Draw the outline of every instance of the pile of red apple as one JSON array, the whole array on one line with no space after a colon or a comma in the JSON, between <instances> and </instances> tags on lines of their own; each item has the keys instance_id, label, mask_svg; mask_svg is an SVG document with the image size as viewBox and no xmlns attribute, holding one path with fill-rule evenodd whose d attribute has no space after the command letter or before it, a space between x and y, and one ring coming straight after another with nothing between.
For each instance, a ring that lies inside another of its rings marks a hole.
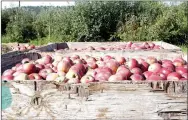
<instances>
[{"instance_id":1,"label":"pile of red apple","mask_svg":"<svg viewBox=\"0 0 188 120\"><path fill-rule=\"evenodd\" d=\"M16 51L23 51L35 49L35 45L31 45L27 44L26 45L22 45L18 46L15 48L13 49Z\"/></svg>"},{"instance_id":2,"label":"pile of red apple","mask_svg":"<svg viewBox=\"0 0 188 120\"><path fill-rule=\"evenodd\" d=\"M127 42L127 43L119 45L108 46L104 47L105 46L101 47L95 47L91 46L84 48L72 48L72 50L77 51L81 51L79 50L84 51L82 50L88 51L97 50L97 51L112 50L126 50L130 49L135 50L143 50L141 49L145 50L149 50L160 49L164 49L164 48L151 42L135 43L131 42Z\"/></svg>"},{"instance_id":3,"label":"pile of red apple","mask_svg":"<svg viewBox=\"0 0 188 120\"><path fill-rule=\"evenodd\" d=\"M78 55L74 55L70 57L64 57L58 56L52 57L47 55L35 61L25 58L19 63L15 66L3 72L2 76L2 80L40 80L55 81L67 83L88 83L93 82L112 81L110 82L119 81L132 80L132 81L155 80L153 81L164 80L187 80L188 73L187 72L187 64L185 60L181 58L177 58L171 61L166 59L162 60L158 60L153 57L149 57L145 59L140 58L138 59L130 58L132 59L126 59L123 57L114 57L107 55L103 57L93 57L86 55L82 58Z\"/></svg>"}]
</instances>

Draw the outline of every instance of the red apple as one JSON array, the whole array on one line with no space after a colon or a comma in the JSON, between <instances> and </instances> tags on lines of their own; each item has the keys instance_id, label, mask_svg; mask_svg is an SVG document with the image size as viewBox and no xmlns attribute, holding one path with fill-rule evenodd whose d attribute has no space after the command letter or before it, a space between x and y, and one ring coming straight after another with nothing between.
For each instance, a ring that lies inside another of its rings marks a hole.
<instances>
[{"instance_id":1,"label":"red apple","mask_svg":"<svg viewBox=\"0 0 188 120\"><path fill-rule=\"evenodd\" d=\"M47 75L53 72L54 71L50 68L47 68L43 69L39 71L39 75L44 79L46 79Z\"/></svg>"},{"instance_id":2,"label":"red apple","mask_svg":"<svg viewBox=\"0 0 188 120\"><path fill-rule=\"evenodd\" d=\"M63 58L63 61L67 61L68 62L72 65L73 65L73 61L69 58L71 57L67 57Z\"/></svg>"},{"instance_id":3,"label":"red apple","mask_svg":"<svg viewBox=\"0 0 188 120\"><path fill-rule=\"evenodd\" d=\"M20 70L16 71L14 74L13 72L13 76L16 76L21 73L25 73L23 70Z\"/></svg>"},{"instance_id":4,"label":"red apple","mask_svg":"<svg viewBox=\"0 0 188 120\"><path fill-rule=\"evenodd\" d=\"M16 67L16 71L22 70L23 69L23 65L18 65L20 66Z\"/></svg>"},{"instance_id":5,"label":"red apple","mask_svg":"<svg viewBox=\"0 0 188 120\"><path fill-rule=\"evenodd\" d=\"M108 80L108 81L112 82L119 81L123 81L124 80L123 76L119 74L115 74L115 75L110 76Z\"/></svg>"},{"instance_id":6,"label":"red apple","mask_svg":"<svg viewBox=\"0 0 188 120\"><path fill-rule=\"evenodd\" d=\"M36 71L37 73L41 70L45 68L44 65L40 64L36 64L35 67L36 67Z\"/></svg>"},{"instance_id":7,"label":"red apple","mask_svg":"<svg viewBox=\"0 0 188 120\"><path fill-rule=\"evenodd\" d=\"M100 81L107 81L111 75L109 72L100 72L96 74L95 79L95 80Z\"/></svg>"},{"instance_id":8,"label":"red apple","mask_svg":"<svg viewBox=\"0 0 188 120\"><path fill-rule=\"evenodd\" d=\"M163 80L163 78L157 74L151 74L148 78L147 80Z\"/></svg>"},{"instance_id":9,"label":"red apple","mask_svg":"<svg viewBox=\"0 0 188 120\"><path fill-rule=\"evenodd\" d=\"M65 61L60 61L57 66L57 70L60 71L67 73L71 67L71 64L69 62Z\"/></svg>"},{"instance_id":10,"label":"red apple","mask_svg":"<svg viewBox=\"0 0 188 120\"><path fill-rule=\"evenodd\" d=\"M21 46L19 50L22 51L28 50L27 49L27 48L23 46Z\"/></svg>"},{"instance_id":11,"label":"red apple","mask_svg":"<svg viewBox=\"0 0 188 120\"><path fill-rule=\"evenodd\" d=\"M4 71L2 75L4 76L8 76L12 75L17 71L10 69L8 69Z\"/></svg>"},{"instance_id":12,"label":"red apple","mask_svg":"<svg viewBox=\"0 0 188 120\"><path fill-rule=\"evenodd\" d=\"M131 69L137 67L138 67L138 63L136 59L132 58L134 59L130 59L127 64L129 69Z\"/></svg>"},{"instance_id":13,"label":"red apple","mask_svg":"<svg viewBox=\"0 0 188 120\"><path fill-rule=\"evenodd\" d=\"M30 63L26 63L22 66L24 67L22 68L25 73L30 74L36 72L36 68L34 64Z\"/></svg>"},{"instance_id":14,"label":"red apple","mask_svg":"<svg viewBox=\"0 0 188 120\"><path fill-rule=\"evenodd\" d=\"M109 55L107 55L103 57L103 60L107 62L109 60L114 58Z\"/></svg>"},{"instance_id":15,"label":"red apple","mask_svg":"<svg viewBox=\"0 0 188 120\"><path fill-rule=\"evenodd\" d=\"M103 67L107 64L106 63L102 61L98 61L95 63L99 66L97 67Z\"/></svg>"},{"instance_id":16,"label":"red apple","mask_svg":"<svg viewBox=\"0 0 188 120\"><path fill-rule=\"evenodd\" d=\"M94 69L98 68L98 65L94 62L90 62L86 64L90 67L88 68Z\"/></svg>"},{"instance_id":17,"label":"red apple","mask_svg":"<svg viewBox=\"0 0 188 120\"><path fill-rule=\"evenodd\" d=\"M91 75L89 76L95 77L95 76L97 73L95 70L91 69L87 71L86 75Z\"/></svg>"},{"instance_id":18,"label":"red apple","mask_svg":"<svg viewBox=\"0 0 188 120\"><path fill-rule=\"evenodd\" d=\"M42 80L42 77L36 73L33 73L28 76L29 80Z\"/></svg>"},{"instance_id":19,"label":"red apple","mask_svg":"<svg viewBox=\"0 0 188 120\"><path fill-rule=\"evenodd\" d=\"M128 42L127 43L127 47L131 48L129 47L131 47L133 43L130 41Z\"/></svg>"},{"instance_id":20,"label":"red apple","mask_svg":"<svg viewBox=\"0 0 188 120\"><path fill-rule=\"evenodd\" d=\"M66 75L66 78L69 79L75 78L82 79L80 78L84 75L82 70L78 68L74 67L71 67Z\"/></svg>"},{"instance_id":21,"label":"red apple","mask_svg":"<svg viewBox=\"0 0 188 120\"><path fill-rule=\"evenodd\" d=\"M183 72L182 77L188 79L188 73L184 73Z\"/></svg>"},{"instance_id":22,"label":"red apple","mask_svg":"<svg viewBox=\"0 0 188 120\"><path fill-rule=\"evenodd\" d=\"M111 69L113 74L115 74L119 66L119 63L114 60L109 60L106 64L107 67Z\"/></svg>"},{"instance_id":23,"label":"red apple","mask_svg":"<svg viewBox=\"0 0 188 120\"><path fill-rule=\"evenodd\" d=\"M127 60L123 57L116 57L116 61L121 65L123 65L126 61Z\"/></svg>"},{"instance_id":24,"label":"red apple","mask_svg":"<svg viewBox=\"0 0 188 120\"><path fill-rule=\"evenodd\" d=\"M157 63L157 59L153 57L148 57L146 60L147 63L150 64Z\"/></svg>"},{"instance_id":25,"label":"red apple","mask_svg":"<svg viewBox=\"0 0 188 120\"><path fill-rule=\"evenodd\" d=\"M162 73L166 75L166 76L172 72L168 69L166 68L161 68L160 73Z\"/></svg>"},{"instance_id":26,"label":"red apple","mask_svg":"<svg viewBox=\"0 0 188 120\"><path fill-rule=\"evenodd\" d=\"M167 63L172 64L172 61L170 60L164 59L163 61L162 59L162 64Z\"/></svg>"},{"instance_id":27,"label":"red apple","mask_svg":"<svg viewBox=\"0 0 188 120\"><path fill-rule=\"evenodd\" d=\"M156 73L160 71L162 67L161 64L157 63L155 63L151 64L148 68L148 72L149 71Z\"/></svg>"},{"instance_id":28,"label":"red apple","mask_svg":"<svg viewBox=\"0 0 188 120\"><path fill-rule=\"evenodd\" d=\"M61 71L57 71L58 75L61 76L65 76L67 74L65 72Z\"/></svg>"},{"instance_id":29,"label":"red apple","mask_svg":"<svg viewBox=\"0 0 188 120\"><path fill-rule=\"evenodd\" d=\"M28 75L25 73L21 73L17 74L14 78L14 80L28 80Z\"/></svg>"},{"instance_id":30,"label":"red apple","mask_svg":"<svg viewBox=\"0 0 188 120\"><path fill-rule=\"evenodd\" d=\"M149 64L148 63L143 61L142 63L141 61L140 67L142 71L143 72L147 71L149 66Z\"/></svg>"},{"instance_id":31,"label":"red apple","mask_svg":"<svg viewBox=\"0 0 188 120\"><path fill-rule=\"evenodd\" d=\"M164 68L166 68L172 72L175 71L175 66L173 64L167 63L163 63L162 66Z\"/></svg>"},{"instance_id":32,"label":"red apple","mask_svg":"<svg viewBox=\"0 0 188 120\"><path fill-rule=\"evenodd\" d=\"M182 61L178 60L174 60L173 63L174 66L179 67L183 66L184 64Z\"/></svg>"},{"instance_id":33,"label":"red apple","mask_svg":"<svg viewBox=\"0 0 188 120\"><path fill-rule=\"evenodd\" d=\"M183 65L187 63L186 62L183 58L180 57L175 59L174 60L173 62L179 61L183 63Z\"/></svg>"},{"instance_id":34,"label":"red apple","mask_svg":"<svg viewBox=\"0 0 188 120\"><path fill-rule=\"evenodd\" d=\"M87 83L94 82L95 81L94 77L93 77L90 75L86 75L82 77L80 81L82 83Z\"/></svg>"},{"instance_id":35,"label":"red apple","mask_svg":"<svg viewBox=\"0 0 188 120\"><path fill-rule=\"evenodd\" d=\"M182 78L179 80L188 80L187 78Z\"/></svg>"},{"instance_id":36,"label":"red apple","mask_svg":"<svg viewBox=\"0 0 188 120\"><path fill-rule=\"evenodd\" d=\"M131 77L131 80L136 81L144 80L143 76L139 74L135 74L131 75L130 79Z\"/></svg>"},{"instance_id":37,"label":"red apple","mask_svg":"<svg viewBox=\"0 0 188 120\"><path fill-rule=\"evenodd\" d=\"M4 76L3 74L2 79L3 80L14 80L14 76L12 75L6 75Z\"/></svg>"},{"instance_id":38,"label":"red apple","mask_svg":"<svg viewBox=\"0 0 188 120\"><path fill-rule=\"evenodd\" d=\"M71 56L72 60L80 59L80 56L75 54Z\"/></svg>"},{"instance_id":39,"label":"red apple","mask_svg":"<svg viewBox=\"0 0 188 120\"><path fill-rule=\"evenodd\" d=\"M152 47L152 50L155 46L155 44L153 43L148 43L151 49Z\"/></svg>"},{"instance_id":40,"label":"red apple","mask_svg":"<svg viewBox=\"0 0 188 120\"><path fill-rule=\"evenodd\" d=\"M91 50L95 50L95 48L91 46L90 46L86 49Z\"/></svg>"},{"instance_id":41,"label":"red apple","mask_svg":"<svg viewBox=\"0 0 188 120\"><path fill-rule=\"evenodd\" d=\"M167 80L180 80L181 76L180 74L176 72L173 72L171 73L167 76Z\"/></svg>"},{"instance_id":42,"label":"red apple","mask_svg":"<svg viewBox=\"0 0 188 120\"><path fill-rule=\"evenodd\" d=\"M175 71L178 73L182 75L184 73L188 73L188 69L187 69L183 67L177 67Z\"/></svg>"},{"instance_id":43,"label":"red apple","mask_svg":"<svg viewBox=\"0 0 188 120\"><path fill-rule=\"evenodd\" d=\"M136 74L142 74L142 70L140 68L136 67L136 68L131 69L131 73Z\"/></svg>"},{"instance_id":44,"label":"red apple","mask_svg":"<svg viewBox=\"0 0 188 120\"><path fill-rule=\"evenodd\" d=\"M53 68L53 67L52 63L48 63L50 64L46 64L45 67L46 68Z\"/></svg>"},{"instance_id":45,"label":"red apple","mask_svg":"<svg viewBox=\"0 0 188 120\"><path fill-rule=\"evenodd\" d=\"M47 81L53 81L57 79L58 78L58 74L56 73L49 73L46 78Z\"/></svg>"},{"instance_id":46,"label":"red apple","mask_svg":"<svg viewBox=\"0 0 188 120\"><path fill-rule=\"evenodd\" d=\"M90 57L86 59L86 62L96 62L97 61L94 57Z\"/></svg>"},{"instance_id":47,"label":"red apple","mask_svg":"<svg viewBox=\"0 0 188 120\"><path fill-rule=\"evenodd\" d=\"M149 77L152 73L153 72L147 71L143 73L144 76L147 80Z\"/></svg>"},{"instance_id":48,"label":"red apple","mask_svg":"<svg viewBox=\"0 0 188 120\"><path fill-rule=\"evenodd\" d=\"M98 73L103 72L104 72L112 74L113 73L111 69L107 67L100 67L94 70Z\"/></svg>"},{"instance_id":49,"label":"red apple","mask_svg":"<svg viewBox=\"0 0 188 120\"><path fill-rule=\"evenodd\" d=\"M47 64L52 63L52 57L49 55L45 55L47 56L42 57L42 60L44 64Z\"/></svg>"},{"instance_id":50,"label":"red apple","mask_svg":"<svg viewBox=\"0 0 188 120\"><path fill-rule=\"evenodd\" d=\"M116 74L120 74L123 75L124 79L128 79L131 75L131 73L129 69L124 66L120 66L117 70Z\"/></svg>"}]
</instances>

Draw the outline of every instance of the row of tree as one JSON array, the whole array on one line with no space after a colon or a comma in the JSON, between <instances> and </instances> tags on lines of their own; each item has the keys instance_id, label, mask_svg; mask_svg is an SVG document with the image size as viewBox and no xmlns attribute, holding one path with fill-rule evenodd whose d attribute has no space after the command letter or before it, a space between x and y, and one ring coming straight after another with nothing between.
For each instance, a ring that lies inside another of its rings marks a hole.
<instances>
[{"instance_id":1,"label":"row of tree","mask_svg":"<svg viewBox=\"0 0 188 120\"><path fill-rule=\"evenodd\" d=\"M160 40L176 44L183 43L187 44L188 42L186 37L186 33L188 33L187 16L187 2L183 2L182 4L178 5L173 5L169 6L157 1L145 1L147 2L139 1L130 2L128 1L118 1L98 2L76 2L75 6L63 7L22 7L18 8L6 9L2 11L2 28L3 42L28 42L29 40L40 39L44 38L51 41L94 41L151 41Z\"/></svg>"}]
</instances>

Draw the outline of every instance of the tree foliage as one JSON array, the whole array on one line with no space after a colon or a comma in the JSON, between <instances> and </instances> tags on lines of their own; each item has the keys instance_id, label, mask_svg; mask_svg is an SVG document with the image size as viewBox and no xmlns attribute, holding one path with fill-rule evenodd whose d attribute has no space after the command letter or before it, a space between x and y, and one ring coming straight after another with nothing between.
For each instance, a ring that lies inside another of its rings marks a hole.
<instances>
[{"instance_id":1,"label":"tree foliage","mask_svg":"<svg viewBox=\"0 0 188 120\"><path fill-rule=\"evenodd\" d=\"M110 1L106 2L98 1L77 1L75 6L63 7L24 7L18 8L6 9L2 11L2 28L3 42L28 42L29 40L40 39L45 39L48 41L79 41L113 41L117 40L126 41L147 41L160 40L165 41L170 43L179 44L180 42L187 43L186 33L188 33L186 12L187 7L186 2L181 3L183 4L172 6L165 6L162 2L152 1L134 1L130 2L126 1Z\"/></svg>"}]
</instances>

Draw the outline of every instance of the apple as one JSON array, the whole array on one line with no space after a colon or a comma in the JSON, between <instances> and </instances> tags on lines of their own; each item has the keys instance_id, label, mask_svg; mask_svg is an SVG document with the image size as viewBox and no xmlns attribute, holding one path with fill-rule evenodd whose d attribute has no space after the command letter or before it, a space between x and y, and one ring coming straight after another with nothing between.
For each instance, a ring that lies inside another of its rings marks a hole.
<instances>
[{"instance_id":1,"label":"apple","mask_svg":"<svg viewBox=\"0 0 188 120\"><path fill-rule=\"evenodd\" d=\"M36 68L34 64L30 63L25 63L24 65L23 63L23 68L22 68L25 73L30 74L36 72Z\"/></svg>"},{"instance_id":2,"label":"apple","mask_svg":"<svg viewBox=\"0 0 188 120\"><path fill-rule=\"evenodd\" d=\"M47 75L53 72L54 71L50 68L47 68L43 69L39 71L39 75L44 79L46 79Z\"/></svg>"},{"instance_id":3,"label":"apple","mask_svg":"<svg viewBox=\"0 0 188 120\"><path fill-rule=\"evenodd\" d=\"M18 67L16 67L16 71L18 71L23 69L23 65L18 65Z\"/></svg>"},{"instance_id":4,"label":"apple","mask_svg":"<svg viewBox=\"0 0 188 120\"><path fill-rule=\"evenodd\" d=\"M12 75L3 75L2 78L2 80L14 80L14 76Z\"/></svg>"},{"instance_id":5,"label":"apple","mask_svg":"<svg viewBox=\"0 0 188 120\"><path fill-rule=\"evenodd\" d=\"M35 67L36 67L36 71L37 73L41 70L45 68L45 66L41 64L36 64Z\"/></svg>"},{"instance_id":6,"label":"apple","mask_svg":"<svg viewBox=\"0 0 188 120\"><path fill-rule=\"evenodd\" d=\"M155 44L153 43L148 43L151 49L152 47L152 50L155 46Z\"/></svg>"},{"instance_id":7,"label":"apple","mask_svg":"<svg viewBox=\"0 0 188 120\"><path fill-rule=\"evenodd\" d=\"M113 73L111 69L107 67L100 67L94 70L98 73L103 72L104 72L112 74Z\"/></svg>"},{"instance_id":8,"label":"apple","mask_svg":"<svg viewBox=\"0 0 188 120\"><path fill-rule=\"evenodd\" d=\"M91 51L91 50L95 50L95 48L91 46L90 45L87 49Z\"/></svg>"},{"instance_id":9,"label":"apple","mask_svg":"<svg viewBox=\"0 0 188 120\"><path fill-rule=\"evenodd\" d=\"M108 80L111 75L109 72L103 72L105 71L101 72L100 72L95 75L95 80L103 82L101 81L108 81Z\"/></svg>"},{"instance_id":10,"label":"apple","mask_svg":"<svg viewBox=\"0 0 188 120\"><path fill-rule=\"evenodd\" d=\"M179 80L188 80L187 78L182 78Z\"/></svg>"},{"instance_id":11,"label":"apple","mask_svg":"<svg viewBox=\"0 0 188 120\"><path fill-rule=\"evenodd\" d=\"M123 76L119 74L114 74L116 75L111 75L108 80L108 81L112 82L119 81L123 81L124 80Z\"/></svg>"},{"instance_id":12,"label":"apple","mask_svg":"<svg viewBox=\"0 0 188 120\"><path fill-rule=\"evenodd\" d=\"M127 68L124 66L120 66L117 70L116 74L120 74L123 75L124 79L128 79L131 75L131 71Z\"/></svg>"},{"instance_id":13,"label":"apple","mask_svg":"<svg viewBox=\"0 0 188 120\"><path fill-rule=\"evenodd\" d=\"M170 60L164 59L163 61L162 59L162 64L167 63L172 64L172 61Z\"/></svg>"},{"instance_id":14,"label":"apple","mask_svg":"<svg viewBox=\"0 0 188 120\"><path fill-rule=\"evenodd\" d=\"M14 75L12 76L15 76L19 74L20 73L26 73L22 70L18 70L12 74Z\"/></svg>"},{"instance_id":15,"label":"apple","mask_svg":"<svg viewBox=\"0 0 188 120\"><path fill-rule=\"evenodd\" d=\"M175 66L173 64L167 63L163 63L162 66L164 68L166 68L172 72L175 71Z\"/></svg>"},{"instance_id":16,"label":"apple","mask_svg":"<svg viewBox=\"0 0 188 120\"><path fill-rule=\"evenodd\" d=\"M86 66L85 68L84 64L81 64L79 63L74 65L70 68L75 69L73 68L80 70L84 75L86 72ZM82 76L83 76L83 75L82 74Z\"/></svg>"},{"instance_id":17,"label":"apple","mask_svg":"<svg viewBox=\"0 0 188 120\"><path fill-rule=\"evenodd\" d=\"M42 57L42 60L44 64L47 64L52 63L52 57L49 55L45 55L47 56Z\"/></svg>"},{"instance_id":18,"label":"apple","mask_svg":"<svg viewBox=\"0 0 188 120\"><path fill-rule=\"evenodd\" d=\"M187 69L183 67L177 67L175 70L176 72L182 75L184 73L188 73L188 69Z\"/></svg>"},{"instance_id":19,"label":"apple","mask_svg":"<svg viewBox=\"0 0 188 120\"><path fill-rule=\"evenodd\" d=\"M77 63L83 64L83 61L81 59L77 59L72 62L75 64L79 64Z\"/></svg>"},{"instance_id":20,"label":"apple","mask_svg":"<svg viewBox=\"0 0 188 120\"><path fill-rule=\"evenodd\" d=\"M151 74L152 76L152 72L151 71L147 71L143 73L144 76L147 80Z\"/></svg>"},{"instance_id":21,"label":"apple","mask_svg":"<svg viewBox=\"0 0 188 120\"><path fill-rule=\"evenodd\" d=\"M86 64L90 67L88 68L94 69L98 68L98 65L94 62L90 62Z\"/></svg>"},{"instance_id":22,"label":"apple","mask_svg":"<svg viewBox=\"0 0 188 120\"><path fill-rule=\"evenodd\" d=\"M71 55L72 60L80 59L80 56L75 54L72 56Z\"/></svg>"},{"instance_id":23,"label":"apple","mask_svg":"<svg viewBox=\"0 0 188 120\"><path fill-rule=\"evenodd\" d=\"M61 82L66 83L67 82L67 78L66 80L65 76L61 76L57 77L54 81L56 82L60 82L63 83Z\"/></svg>"},{"instance_id":24,"label":"apple","mask_svg":"<svg viewBox=\"0 0 188 120\"><path fill-rule=\"evenodd\" d=\"M136 59L132 58L134 59L130 59L127 64L128 68L131 69L137 67L138 67L138 63Z\"/></svg>"},{"instance_id":25,"label":"apple","mask_svg":"<svg viewBox=\"0 0 188 120\"><path fill-rule=\"evenodd\" d=\"M143 61L142 63L141 61L140 67L142 71L143 72L147 71L149 66L149 64L147 62Z\"/></svg>"},{"instance_id":26,"label":"apple","mask_svg":"<svg viewBox=\"0 0 188 120\"><path fill-rule=\"evenodd\" d=\"M144 80L143 76L139 74L135 74L131 75L130 79L131 77L131 80L136 81Z\"/></svg>"},{"instance_id":27,"label":"apple","mask_svg":"<svg viewBox=\"0 0 188 120\"><path fill-rule=\"evenodd\" d=\"M171 72L169 69L165 68L161 68L160 73L162 73L166 75L170 74Z\"/></svg>"},{"instance_id":28,"label":"apple","mask_svg":"<svg viewBox=\"0 0 188 120\"><path fill-rule=\"evenodd\" d=\"M147 57L146 60L146 62L149 64L157 63L157 59L153 57L149 56L151 57Z\"/></svg>"},{"instance_id":29,"label":"apple","mask_svg":"<svg viewBox=\"0 0 188 120\"><path fill-rule=\"evenodd\" d=\"M73 63L73 61L69 58L71 57L66 57L62 59L64 60L62 61L66 61L70 63L72 67Z\"/></svg>"},{"instance_id":30,"label":"apple","mask_svg":"<svg viewBox=\"0 0 188 120\"><path fill-rule=\"evenodd\" d=\"M59 61L53 61L52 65L56 67L58 66Z\"/></svg>"},{"instance_id":31,"label":"apple","mask_svg":"<svg viewBox=\"0 0 188 120\"><path fill-rule=\"evenodd\" d=\"M12 75L17 71L10 69L8 69L4 71L2 75L4 76L8 76Z\"/></svg>"},{"instance_id":32,"label":"apple","mask_svg":"<svg viewBox=\"0 0 188 120\"><path fill-rule=\"evenodd\" d=\"M58 73L49 73L46 78L47 81L53 81L57 79L58 77Z\"/></svg>"},{"instance_id":33,"label":"apple","mask_svg":"<svg viewBox=\"0 0 188 120\"><path fill-rule=\"evenodd\" d=\"M136 67L136 68L131 69L131 73L136 74L142 74L142 70L140 68Z\"/></svg>"},{"instance_id":34,"label":"apple","mask_svg":"<svg viewBox=\"0 0 188 120\"><path fill-rule=\"evenodd\" d=\"M14 78L14 80L28 80L29 79L27 74L25 73L21 73L17 74Z\"/></svg>"},{"instance_id":35,"label":"apple","mask_svg":"<svg viewBox=\"0 0 188 120\"><path fill-rule=\"evenodd\" d=\"M86 75L82 77L80 81L82 83L87 83L94 82L95 81L94 77L93 77L90 75Z\"/></svg>"},{"instance_id":36,"label":"apple","mask_svg":"<svg viewBox=\"0 0 188 120\"><path fill-rule=\"evenodd\" d=\"M186 65L182 66L187 69L188 68L188 64Z\"/></svg>"},{"instance_id":37,"label":"apple","mask_svg":"<svg viewBox=\"0 0 188 120\"><path fill-rule=\"evenodd\" d=\"M22 64L29 63L30 59L28 58L24 58L21 62Z\"/></svg>"},{"instance_id":38,"label":"apple","mask_svg":"<svg viewBox=\"0 0 188 120\"><path fill-rule=\"evenodd\" d=\"M28 50L27 49L27 48L23 46L21 46L19 50L22 51Z\"/></svg>"},{"instance_id":39,"label":"apple","mask_svg":"<svg viewBox=\"0 0 188 120\"><path fill-rule=\"evenodd\" d=\"M70 68L66 75L66 78L69 79L76 78L81 79L81 78L84 74L83 73L80 69L76 68Z\"/></svg>"},{"instance_id":40,"label":"apple","mask_svg":"<svg viewBox=\"0 0 188 120\"><path fill-rule=\"evenodd\" d=\"M182 58L181 57L174 59L173 63L174 62L178 61L181 62L183 65L186 64L186 61Z\"/></svg>"},{"instance_id":41,"label":"apple","mask_svg":"<svg viewBox=\"0 0 188 120\"><path fill-rule=\"evenodd\" d=\"M154 81L158 80L162 80L164 79L160 76L156 74L151 74L148 78L147 80L156 80Z\"/></svg>"},{"instance_id":42,"label":"apple","mask_svg":"<svg viewBox=\"0 0 188 120\"><path fill-rule=\"evenodd\" d=\"M109 55L107 55L103 57L103 60L106 62L111 59L112 59L114 58Z\"/></svg>"},{"instance_id":43,"label":"apple","mask_svg":"<svg viewBox=\"0 0 188 120\"><path fill-rule=\"evenodd\" d=\"M29 80L42 80L42 78L39 74L35 73L33 73L28 76Z\"/></svg>"},{"instance_id":44,"label":"apple","mask_svg":"<svg viewBox=\"0 0 188 120\"><path fill-rule=\"evenodd\" d=\"M182 77L188 79L188 73L184 73L183 72Z\"/></svg>"},{"instance_id":45,"label":"apple","mask_svg":"<svg viewBox=\"0 0 188 120\"><path fill-rule=\"evenodd\" d=\"M71 64L67 61L60 61L57 66L57 71L61 71L67 73L71 67Z\"/></svg>"},{"instance_id":46,"label":"apple","mask_svg":"<svg viewBox=\"0 0 188 120\"><path fill-rule=\"evenodd\" d=\"M86 59L87 64L89 62L96 62L97 61L94 57L90 57Z\"/></svg>"},{"instance_id":47,"label":"apple","mask_svg":"<svg viewBox=\"0 0 188 120\"><path fill-rule=\"evenodd\" d=\"M127 60L123 57L116 57L116 61L121 65L123 65L126 61Z\"/></svg>"},{"instance_id":48,"label":"apple","mask_svg":"<svg viewBox=\"0 0 188 120\"><path fill-rule=\"evenodd\" d=\"M142 62L144 62L146 61L142 58L138 58L137 60L140 65Z\"/></svg>"},{"instance_id":49,"label":"apple","mask_svg":"<svg viewBox=\"0 0 188 120\"><path fill-rule=\"evenodd\" d=\"M97 73L95 70L91 69L87 71L86 75L91 75L89 76L95 77L95 76Z\"/></svg>"},{"instance_id":50,"label":"apple","mask_svg":"<svg viewBox=\"0 0 188 120\"><path fill-rule=\"evenodd\" d=\"M80 80L77 78L71 78L66 82L70 84L75 84L80 83Z\"/></svg>"},{"instance_id":51,"label":"apple","mask_svg":"<svg viewBox=\"0 0 188 120\"><path fill-rule=\"evenodd\" d=\"M167 80L180 80L181 76L180 74L176 72L173 72L171 73L167 76Z\"/></svg>"},{"instance_id":52,"label":"apple","mask_svg":"<svg viewBox=\"0 0 188 120\"><path fill-rule=\"evenodd\" d=\"M148 71L150 71L156 73L160 71L162 67L161 64L157 63L152 63L154 64L150 64L149 68L148 66Z\"/></svg>"},{"instance_id":53,"label":"apple","mask_svg":"<svg viewBox=\"0 0 188 120\"><path fill-rule=\"evenodd\" d=\"M45 68L53 68L53 67L52 63L49 63L45 65Z\"/></svg>"},{"instance_id":54,"label":"apple","mask_svg":"<svg viewBox=\"0 0 188 120\"><path fill-rule=\"evenodd\" d=\"M106 63L102 61L98 61L95 63L99 66L97 67L103 67L107 64Z\"/></svg>"},{"instance_id":55,"label":"apple","mask_svg":"<svg viewBox=\"0 0 188 120\"><path fill-rule=\"evenodd\" d=\"M107 67L111 69L113 74L115 74L119 66L119 63L114 60L109 60L106 64Z\"/></svg>"},{"instance_id":56,"label":"apple","mask_svg":"<svg viewBox=\"0 0 188 120\"><path fill-rule=\"evenodd\" d=\"M127 43L127 47L131 48L129 47L131 47L133 43L130 41L128 42Z\"/></svg>"},{"instance_id":57,"label":"apple","mask_svg":"<svg viewBox=\"0 0 188 120\"><path fill-rule=\"evenodd\" d=\"M184 65L182 61L178 60L174 60L173 63L174 66L179 67L183 66Z\"/></svg>"}]
</instances>

